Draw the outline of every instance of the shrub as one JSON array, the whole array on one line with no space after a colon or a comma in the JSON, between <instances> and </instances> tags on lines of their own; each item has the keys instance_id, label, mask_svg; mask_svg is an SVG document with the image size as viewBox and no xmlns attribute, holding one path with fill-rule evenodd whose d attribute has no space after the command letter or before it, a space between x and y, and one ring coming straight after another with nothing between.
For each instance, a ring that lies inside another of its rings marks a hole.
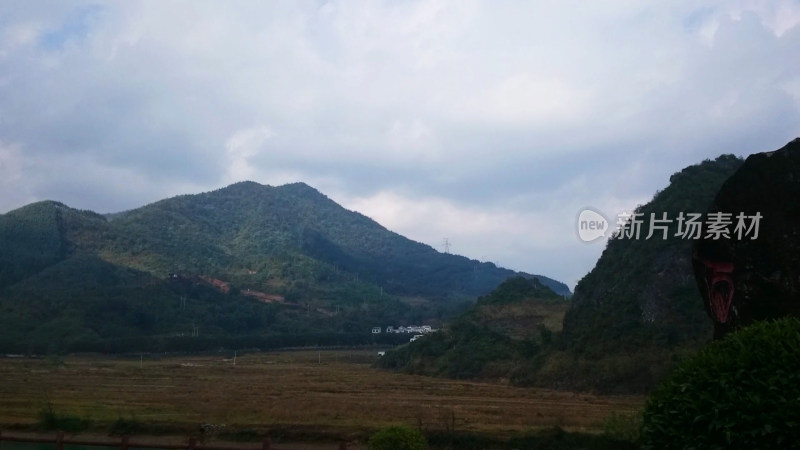
<instances>
[{"instance_id":1,"label":"shrub","mask_svg":"<svg viewBox=\"0 0 800 450\"><path fill-rule=\"evenodd\" d=\"M640 413L631 413L627 414L613 413L604 421L603 428L603 435L614 440L634 443L638 442L642 423L641 411Z\"/></svg>"},{"instance_id":2,"label":"shrub","mask_svg":"<svg viewBox=\"0 0 800 450\"><path fill-rule=\"evenodd\" d=\"M611 438L603 435L574 432L568 432L559 427L554 427L541 430L531 435L516 437L512 438L508 443L508 448L515 449L560 450L573 450L577 449L586 450L633 450L637 448L636 444Z\"/></svg>"},{"instance_id":3,"label":"shrub","mask_svg":"<svg viewBox=\"0 0 800 450\"><path fill-rule=\"evenodd\" d=\"M800 433L800 319L785 318L777 321L757 323L714 343L680 365L670 377L651 394L644 411L641 440L643 449L666 448L684 449L699 448L786 448L797 443L795 439Z\"/></svg>"},{"instance_id":4,"label":"shrub","mask_svg":"<svg viewBox=\"0 0 800 450\"><path fill-rule=\"evenodd\" d=\"M427 443L425 438L420 431L404 426L391 426L373 434L370 438L368 444L369 450L423 450L427 449Z\"/></svg>"},{"instance_id":5,"label":"shrub","mask_svg":"<svg viewBox=\"0 0 800 450\"><path fill-rule=\"evenodd\" d=\"M51 403L49 403L38 411L38 418L37 427L41 430L59 430L67 432L79 432L84 431L89 428L90 420L72 415L63 414L56 412Z\"/></svg>"},{"instance_id":6,"label":"shrub","mask_svg":"<svg viewBox=\"0 0 800 450\"><path fill-rule=\"evenodd\" d=\"M120 417L111 424L108 431L109 435L118 436L136 434L142 433L145 429L144 425L139 421L133 418L127 419Z\"/></svg>"}]
</instances>

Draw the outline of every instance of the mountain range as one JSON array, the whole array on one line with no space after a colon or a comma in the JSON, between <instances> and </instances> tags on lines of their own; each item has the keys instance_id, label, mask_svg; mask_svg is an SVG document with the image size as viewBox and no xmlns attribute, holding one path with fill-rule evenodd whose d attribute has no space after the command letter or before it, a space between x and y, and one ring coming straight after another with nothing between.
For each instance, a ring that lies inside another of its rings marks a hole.
<instances>
[{"instance_id":1,"label":"mountain range","mask_svg":"<svg viewBox=\"0 0 800 450\"><path fill-rule=\"evenodd\" d=\"M0 216L0 350L26 352L85 350L123 351L155 348L262 345L265 338L288 344L351 342L375 325L442 320L518 272L440 251L392 232L367 217L344 208L303 182L274 187L243 181L215 191L166 199L129 211L105 215L74 209L55 201L36 202ZM571 295L567 286L545 276L521 274L536 279L560 295ZM274 337L296 336L287 342Z\"/></svg>"}]
</instances>

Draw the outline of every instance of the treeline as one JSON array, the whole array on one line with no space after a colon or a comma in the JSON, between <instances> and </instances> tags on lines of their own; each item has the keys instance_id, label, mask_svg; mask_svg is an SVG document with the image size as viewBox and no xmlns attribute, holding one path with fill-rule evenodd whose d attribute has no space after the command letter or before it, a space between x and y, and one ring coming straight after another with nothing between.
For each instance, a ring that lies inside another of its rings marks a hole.
<instances>
[{"instance_id":1,"label":"treeline","mask_svg":"<svg viewBox=\"0 0 800 450\"><path fill-rule=\"evenodd\" d=\"M67 341L53 345L53 343L9 341L0 338L0 346L6 354L41 355L50 354L85 353L98 353L115 354L143 352L148 353L202 352L227 350L231 351L243 349L262 351L301 347L351 347L377 345L393 346L408 341L408 335L389 334L353 333L318 332L312 333L239 336L148 336L102 339L79 339Z\"/></svg>"},{"instance_id":2,"label":"treeline","mask_svg":"<svg viewBox=\"0 0 800 450\"><path fill-rule=\"evenodd\" d=\"M264 303L249 296L234 285L226 293L197 277L157 278L146 273L111 264L91 255L76 255L42 271L35 276L13 286L0 289L0 353L57 353L91 351L109 352L150 351L193 351L248 347L269 349L290 346L365 345L384 338L371 336L371 327L420 323L423 315L438 313L424 308L412 309L391 296L381 294L379 290L354 283L342 286L327 298L288 300L284 303Z\"/></svg>"}]
</instances>

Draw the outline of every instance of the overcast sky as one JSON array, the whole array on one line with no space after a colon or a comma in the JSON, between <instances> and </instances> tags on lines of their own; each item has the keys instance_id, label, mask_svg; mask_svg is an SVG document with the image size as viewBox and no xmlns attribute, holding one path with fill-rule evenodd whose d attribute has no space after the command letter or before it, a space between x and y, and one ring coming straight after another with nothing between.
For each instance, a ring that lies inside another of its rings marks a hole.
<instances>
[{"instance_id":1,"label":"overcast sky","mask_svg":"<svg viewBox=\"0 0 800 450\"><path fill-rule=\"evenodd\" d=\"M443 251L446 237L452 252L515 269L554 277L572 286L594 266L605 245L581 243L576 236L575 219L582 207L590 206L611 216L649 200L679 169L726 152L742 155L777 149L800 134L800 0L788 1L468 1L28 1L0 0L0 214L37 200L56 199L73 207L106 213L129 209L173 195L206 191L246 179L273 186L303 180L346 207L361 212L394 231Z\"/></svg>"}]
</instances>

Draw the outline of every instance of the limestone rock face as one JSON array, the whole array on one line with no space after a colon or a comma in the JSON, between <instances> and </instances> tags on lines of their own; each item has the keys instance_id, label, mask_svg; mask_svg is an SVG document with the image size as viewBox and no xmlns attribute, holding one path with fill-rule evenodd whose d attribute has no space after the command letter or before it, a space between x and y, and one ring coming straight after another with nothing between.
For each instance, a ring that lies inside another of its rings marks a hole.
<instances>
[{"instance_id":1,"label":"limestone rock face","mask_svg":"<svg viewBox=\"0 0 800 450\"><path fill-rule=\"evenodd\" d=\"M714 322L715 338L755 321L791 315L800 316L800 137L776 151L751 155L744 163L722 186L710 208L704 222L702 239L695 241L692 251L692 260L697 283L705 302L707 312ZM716 232L713 223L718 223Z\"/></svg>"}]
</instances>

